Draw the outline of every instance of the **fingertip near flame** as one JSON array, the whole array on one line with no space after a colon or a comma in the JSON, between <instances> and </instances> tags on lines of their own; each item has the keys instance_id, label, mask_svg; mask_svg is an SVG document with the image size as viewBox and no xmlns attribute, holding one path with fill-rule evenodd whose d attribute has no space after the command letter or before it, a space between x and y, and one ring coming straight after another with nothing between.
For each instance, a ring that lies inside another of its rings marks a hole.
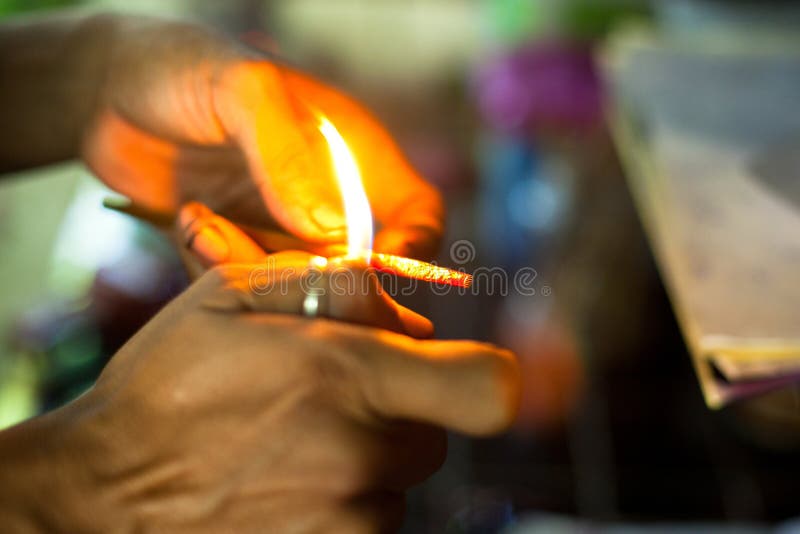
<instances>
[{"instance_id":1,"label":"fingertip near flame","mask_svg":"<svg viewBox=\"0 0 800 534\"><path fill-rule=\"evenodd\" d=\"M470 287L473 277L466 273L449 269L413 259L372 252L373 222L370 204L363 186L362 176L355 157L342 136L330 120L318 111L315 113L319 121L318 127L328 144L334 171L343 199L347 229L347 258L362 259L369 265L380 271L418 280L461 287Z\"/></svg>"}]
</instances>

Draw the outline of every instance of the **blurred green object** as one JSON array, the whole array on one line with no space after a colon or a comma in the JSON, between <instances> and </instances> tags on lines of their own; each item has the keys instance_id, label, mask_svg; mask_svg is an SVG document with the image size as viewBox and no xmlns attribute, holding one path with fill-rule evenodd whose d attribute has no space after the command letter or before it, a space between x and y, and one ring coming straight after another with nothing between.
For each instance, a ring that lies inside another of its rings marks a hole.
<instances>
[{"instance_id":1,"label":"blurred green object","mask_svg":"<svg viewBox=\"0 0 800 534\"><path fill-rule=\"evenodd\" d=\"M650 14L649 3L632 0L611 0L603 1L578 0L565 3L564 28L567 34L574 37L589 39L595 39L604 36L615 27L620 20L632 17L648 17Z\"/></svg>"},{"instance_id":2,"label":"blurred green object","mask_svg":"<svg viewBox=\"0 0 800 534\"><path fill-rule=\"evenodd\" d=\"M40 380L40 370L35 361L17 354L13 355L6 354L0 361L0 430L4 429L35 415L38 411L39 407L38 391Z\"/></svg>"},{"instance_id":3,"label":"blurred green object","mask_svg":"<svg viewBox=\"0 0 800 534\"><path fill-rule=\"evenodd\" d=\"M542 26L541 14L542 10L542 2L527 0L489 0L487 8L493 32L500 41L506 44L515 44L526 40L540 31Z\"/></svg>"},{"instance_id":4,"label":"blurred green object","mask_svg":"<svg viewBox=\"0 0 800 534\"><path fill-rule=\"evenodd\" d=\"M595 39L605 36L622 18L650 16L649 2L641 0L487 0L487 8L493 37L503 45L517 45L542 36L563 36L580 39Z\"/></svg>"},{"instance_id":5,"label":"blurred green object","mask_svg":"<svg viewBox=\"0 0 800 534\"><path fill-rule=\"evenodd\" d=\"M83 0L0 0L0 17L6 16L18 13L33 11L38 10L72 6L81 4Z\"/></svg>"}]
</instances>

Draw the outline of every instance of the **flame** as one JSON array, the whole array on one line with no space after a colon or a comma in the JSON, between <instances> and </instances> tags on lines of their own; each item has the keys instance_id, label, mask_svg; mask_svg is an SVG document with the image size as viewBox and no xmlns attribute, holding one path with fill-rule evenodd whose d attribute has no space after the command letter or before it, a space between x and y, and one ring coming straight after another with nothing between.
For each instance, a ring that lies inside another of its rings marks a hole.
<instances>
[{"instance_id":1,"label":"flame","mask_svg":"<svg viewBox=\"0 0 800 534\"><path fill-rule=\"evenodd\" d=\"M360 170L353 154L337 129L327 118L320 116L319 130L325 138L329 146L334 170L343 199L347 227L348 245L347 258L362 258L369 263L371 254L373 231L373 224L371 210L363 185Z\"/></svg>"}]
</instances>

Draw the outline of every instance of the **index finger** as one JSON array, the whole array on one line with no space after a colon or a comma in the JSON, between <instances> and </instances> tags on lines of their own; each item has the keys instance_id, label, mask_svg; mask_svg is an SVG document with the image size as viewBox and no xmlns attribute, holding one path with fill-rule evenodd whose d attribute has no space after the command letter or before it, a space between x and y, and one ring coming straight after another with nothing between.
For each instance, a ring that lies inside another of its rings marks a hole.
<instances>
[{"instance_id":1,"label":"index finger","mask_svg":"<svg viewBox=\"0 0 800 534\"><path fill-rule=\"evenodd\" d=\"M217 110L221 122L243 152L253 179L258 186L266 209L289 232L308 241L324 243L340 242L344 235L344 216L341 205L341 198L330 168L327 145L317 129L317 120L303 102L286 85L281 68L264 60L238 64L219 79L216 96Z\"/></svg>"},{"instance_id":2,"label":"index finger","mask_svg":"<svg viewBox=\"0 0 800 534\"><path fill-rule=\"evenodd\" d=\"M311 263L312 259L325 260L299 251L287 251L272 255L261 265L229 265L216 271L221 283L217 291L212 292L204 302L205 307L219 311L238 312L305 314L304 303L309 295L314 295L316 301L314 317L327 318L386 329L416 337L427 338L433 336L433 325L427 318L395 302L381 285L379 279L371 268L353 263L342 262L332 267Z\"/></svg>"},{"instance_id":3,"label":"index finger","mask_svg":"<svg viewBox=\"0 0 800 534\"><path fill-rule=\"evenodd\" d=\"M357 382L367 408L382 417L408 419L442 426L471 435L483 436L497 433L509 428L516 414L521 385L518 366L515 356L510 352L488 344L469 341L420 340L384 331L362 329L347 336L362 364L363 374Z\"/></svg>"},{"instance_id":4,"label":"index finger","mask_svg":"<svg viewBox=\"0 0 800 534\"><path fill-rule=\"evenodd\" d=\"M357 158L366 192L375 218L382 227L375 240L375 250L404 256L431 258L438 247L444 228L444 206L439 192L413 169L392 137L374 116L354 100L337 90L301 73L282 67L285 81L291 92L306 101L311 102L329 118L338 128Z\"/></svg>"},{"instance_id":5,"label":"index finger","mask_svg":"<svg viewBox=\"0 0 800 534\"><path fill-rule=\"evenodd\" d=\"M369 198L381 199L372 203L378 206L376 217L382 224L382 228L375 238L374 249L380 252L424 259L429 259L435 255L441 241L444 227L444 209L440 194L435 188L420 178L407 163L405 170L399 162L394 174L396 179L387 179L376 184L365 180ZM389 182L397 185L388 192L385 187Z\"/></svg>"}]
</instances>

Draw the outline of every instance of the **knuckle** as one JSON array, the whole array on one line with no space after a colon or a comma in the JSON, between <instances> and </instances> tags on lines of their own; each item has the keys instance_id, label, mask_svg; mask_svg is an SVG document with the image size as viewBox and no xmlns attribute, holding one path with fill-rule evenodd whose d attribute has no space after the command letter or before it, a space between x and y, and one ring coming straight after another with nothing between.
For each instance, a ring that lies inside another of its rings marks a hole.
<instances>
[{"instance_id":1,"label":"knuckle","mask_svg":"<svg viewBox=\"0 0 800 534\"><path fill-rule=\"evenodd\" d=\"M356 294L339 298L340 314L338 318L353 321L359 321L368 320L374 317L380 311L373 294L357 293Z\"/></svg>"},{"instance_id":2,"label":"knuckle","mask_svg":"<svg viewBox=\"0 0 800 534\"><path fill-rule=\"evenodd\" d=\"M202 302L206 307L224 309L239 308L254 309L253 293L257 288L253 282L250 269L243 265L220 265L212 268L205 272L195 283L202 298Z\"/></svg>"},{"instance_id":3,"label":"knuckle","mask_svg":"<svg viewBox=\"0 0 800 534\"><path fill-rule=\"evenodd\" d=\"M232 285L237 285L243 279L249 277L250 273L250 269L244 265L228 264L223 264L212 267L202 274L195 284L203 288L207 291L211 292L226 288Z\"/></svg>"},{"instance_id":4,"label":"knuckle","mask_svg":"<svg viewBox=\"0 0 800 534\"><path fill-rule=\"evenodd\" d=\"M389 310L383 297L375 285L374 281L366 277L366 271L353 270L346 272L347 277L344 281L341 277L330 280L330 314L331 318L360 323L368 325L379 326L385 322Z\"/></svg>"},{"instance_id":5,"label":"knuckle","mask_svg":"<svg viewBox=\"0 0 800 534\"><path fill-rule=\"evenodd\" d=\"M233 278L233 269L227 265L218 265L209 269L202 275L198 281L198 284L201 284L206 287L218 288L227 284Z\"/></svg>"},{"instance_id":6,"label":"knuckle","mask_svg":"<svg viewBox=\"0 0 800 534\"><path fill-rule=\"evenodd\" d=\"M225 91L231 91L237 95L250 96L260 98L263 94L265 87L276 83L279 78L278 67L269 61L252 60L250 61L237 61L226 65L216 75L213 80L215 88Z\"/></svg>"},{"instance_id":7,"label":"knuckle","mask_svg":"<svg viewBox=\"0 0 800 534\"><path fill-rule=\"evenodd\" d=\"M228 279L223 267L220 266L209 269L202 273L198 279L192 284L187 292L197 297L204 299L210 295L214 295L224 288Z\"/></svg>"},{"instance_id":8,"label":"knuckle","mask_svg":"<svg viewBox=\"0 0 800 534\"><path fill-rule=\"evenodd\" d=\"M313 347L307 362L306 371L309 379L317 389L330 393L337 402L344 404L353 399L357 387L359 360L358 355L359 351L358 344L352 336L348 335L343 325L337 325L334 329L331 324L325 321L313 321L308 323L303 331L303 335Z\"/></svg>"},{"instance_id":9,"label":"knuckle","mask_svg":"<svg viewBox=\"0 0 800 534\"><path fill-rule=\"evenodd\" d=\"M325 355L348 352L352 343L349 335L340 329L335 327L327 321L323 320L313 320L304 324L302 335L318 348L314 353L320 353Z\"/></svg>"}]
</instances>

